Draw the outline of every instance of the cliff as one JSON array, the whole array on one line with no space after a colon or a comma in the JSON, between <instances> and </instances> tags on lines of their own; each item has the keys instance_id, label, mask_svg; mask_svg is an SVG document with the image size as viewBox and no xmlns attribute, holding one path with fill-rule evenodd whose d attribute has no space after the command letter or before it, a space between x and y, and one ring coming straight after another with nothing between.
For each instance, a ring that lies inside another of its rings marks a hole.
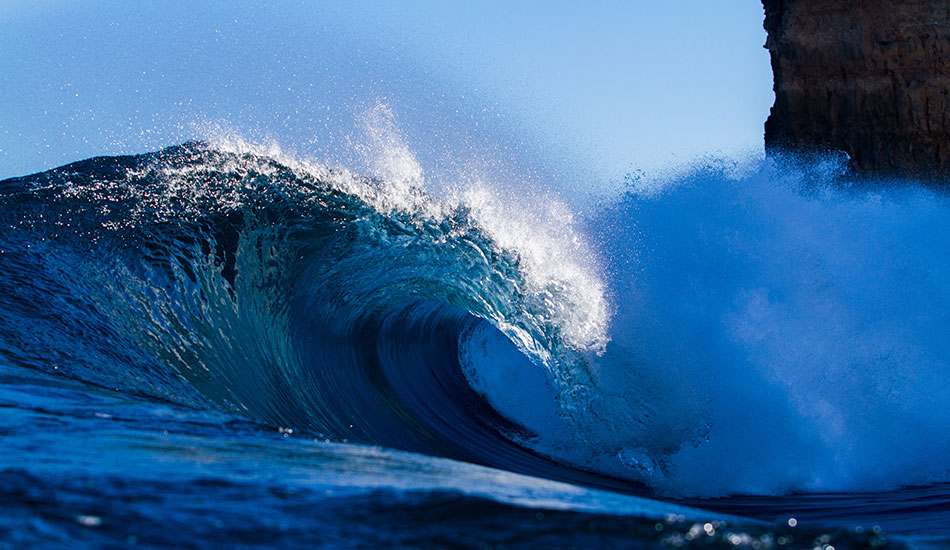
<instances>
[{"instance_id":1,"label":"cliff","mask_svg":"<svg viewBox=\"0 0 950 550\"><path fill-rule=\"evenodd\" d=\"M950 174L950 3L942 0L763 0L767 41L774 77L775 102L765 126L766 149L817 150L827 149L842 150L851 156L851 169L857 174L929 177Z\"/></svg>"}]
</instances>

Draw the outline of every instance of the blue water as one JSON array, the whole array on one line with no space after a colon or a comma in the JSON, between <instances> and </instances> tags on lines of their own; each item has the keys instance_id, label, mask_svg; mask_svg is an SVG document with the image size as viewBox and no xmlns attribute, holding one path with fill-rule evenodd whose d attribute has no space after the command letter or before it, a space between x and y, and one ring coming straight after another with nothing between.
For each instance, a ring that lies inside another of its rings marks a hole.
<instances>
[{"instance_id":1,"label":"blue water","mask_svg":"<svg viewBox=\"0 0 950 550\"><path fill-rule=\"evenodd\" d=\"M0 181L0 480L0 545L11 548L426 547L640 547L863 548L946 545L950 540L950 235L950 198L912 183L867 185L836 180L834 163L787 166L768 160L729 170L709 165L662 181L637 180L582 213L554 196L510 193L486 184L433 194L407 150L392 148L371 178L232 141L188 144L137 156L93 158L36 175Z\"/></svg>"}]
</instances>

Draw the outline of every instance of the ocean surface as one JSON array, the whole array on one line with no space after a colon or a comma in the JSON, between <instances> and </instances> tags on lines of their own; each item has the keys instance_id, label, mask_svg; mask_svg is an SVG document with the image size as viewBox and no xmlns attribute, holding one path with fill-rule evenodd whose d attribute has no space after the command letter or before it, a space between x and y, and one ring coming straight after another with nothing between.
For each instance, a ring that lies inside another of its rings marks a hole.
<instances>
[{"instance_id":1,"label":"ocean surface","mask_svg":"<svg viewBox=\"0 0 950 550\"><path fill-rule=\"evenodd\" d=\"M711 163L659 181L630 177L625 189L581 211L555 196L471 185L437 193L428 189L409 158L391 158L392 172L369 178L234 140L188 143L141 155L90 158L49 171L0 182L0 548L694 548L950 548L950 196L912 182L848 182L831 161Z\"/></svg>"}]
</instances>

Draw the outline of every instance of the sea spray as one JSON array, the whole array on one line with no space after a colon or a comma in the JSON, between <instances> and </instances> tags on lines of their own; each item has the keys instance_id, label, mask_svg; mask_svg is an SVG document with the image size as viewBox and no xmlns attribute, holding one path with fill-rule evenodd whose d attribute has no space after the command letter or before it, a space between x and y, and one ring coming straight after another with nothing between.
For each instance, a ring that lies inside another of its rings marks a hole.
<instances>
[{"instance_id":1,"label":"sea spray","mask_svg":"<svg viewBox=\"0 0 950 550\"><path fill-rule=\"evenodd\" d=\"M801 491L873 491L946 480L950 475L950 339L950 265L946 251L950 250L950 200L945 193L910 182L841 182L834 162L781 163L762 160L753 171L729 175L716 168L701 168L645 193L634 190L611 207L593 215L589 226L612 278L609 285L618 303L610 338L628 359L598 364L602 376L640 396L653 416L641 426L643 415L627 421L636 450L663 465L651 483L667 494L715 495ZM669 445L671 434L680 434L682 446Z\"/></svg>"}]
</instances>

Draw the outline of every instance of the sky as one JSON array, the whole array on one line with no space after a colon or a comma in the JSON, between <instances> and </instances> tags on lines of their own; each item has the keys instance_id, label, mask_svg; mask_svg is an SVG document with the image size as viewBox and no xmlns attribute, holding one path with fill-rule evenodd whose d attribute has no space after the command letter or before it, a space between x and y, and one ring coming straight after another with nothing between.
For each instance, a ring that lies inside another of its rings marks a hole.
<instances>
[{"instance_id":1,"label":"sky","mask_svg":"<svg viewBox=\"0 0 950 550\"><path fill-rule=\"evenodd\" d=\"M429 174L448 174L460 170L460 158L472 158L573 183L586 179L618 179L635 170L659 170L710 155L761 154L763 125L774 98L759 1L605 2L367 2L361 1L155 2L145 3L109 0L1 0L0 5L0 178L27 174L96 155L144 152L216 132L233 132L253 141L272 141L296 155L359 169L360 114L382 103L392 110L397 124Z\"/></svg>"}]
</instances>

